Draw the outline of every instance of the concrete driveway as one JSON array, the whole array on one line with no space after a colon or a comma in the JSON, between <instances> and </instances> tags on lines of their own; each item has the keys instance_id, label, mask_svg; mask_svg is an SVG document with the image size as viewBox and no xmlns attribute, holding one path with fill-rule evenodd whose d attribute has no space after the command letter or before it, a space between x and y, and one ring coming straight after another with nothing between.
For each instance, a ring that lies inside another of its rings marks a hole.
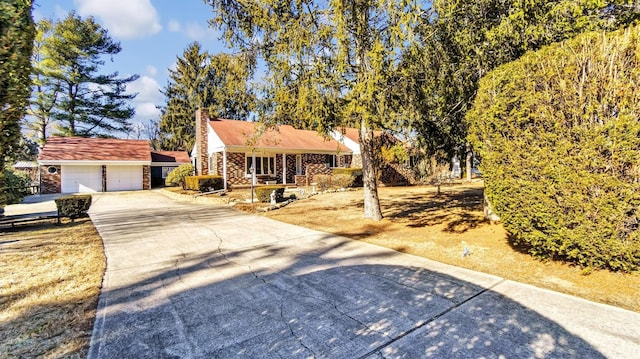
<instances>
[{"instance_id":1,"label":"concrete driveway","mask_svg":"<svg viewBox=\"0 0 640 359\"><path fill-rule=\"evenodd\" d=\"M448 266L417 257L256 216L241 214L228 207L200 205L175 201L158 193L146 192L95 195L90 215L104 241L107 258L107 266L88 358L480 358L636 358L640 350L640 314L505 280L497 277Z\"/></svg>"}]
</instances>

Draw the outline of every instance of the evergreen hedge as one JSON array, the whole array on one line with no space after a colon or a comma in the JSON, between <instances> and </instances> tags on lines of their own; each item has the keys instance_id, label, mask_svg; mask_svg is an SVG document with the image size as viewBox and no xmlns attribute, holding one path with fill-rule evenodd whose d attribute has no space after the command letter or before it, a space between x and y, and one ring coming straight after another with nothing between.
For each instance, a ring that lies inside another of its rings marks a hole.
<instances>
[{"instance_id":1,"label":"evergreen hedge","mask_svg":"<svg viewBox=\"0 0 640 359\"><path fill-rule=\"evenodd\" d=\"M219 190L224 188L224 181L222 176L212 175L202 175L198 176L188 176L184 178L185 184L185 189L194 190L201 192L210 192L215 190Z\"/></svg>"},{"instance_id":2,"label":"evergreen hedge","mask_svg":"<svg viewBox=\"0 0 640 359\"><path fill-rule=\"evenodd\" d=\"M89 209L92 203L92 199L91 195L74 195L70 196L66 196L55 199L58 215L58 221L62 217L68 217L72 219L78 218L85 215Z\"/></svg>"},{"instance_id":3,"label":"evergreen hedge","mask_svg":"<svg viewBox=\"0 0 640 359\"><path fill-rule=\"evenodd\" d=\"M561 259L592 268L632 271L640 269L640 118L640 48L638 34L639 26L610 33L594 32L530 53L487 74L481 81L473 108L466 117L469 127L469 140L482 158L481 169L485 178L486 194L512 237L514 244L523 246L534 255L545 258Z\"/></svg>"}]
</instances>

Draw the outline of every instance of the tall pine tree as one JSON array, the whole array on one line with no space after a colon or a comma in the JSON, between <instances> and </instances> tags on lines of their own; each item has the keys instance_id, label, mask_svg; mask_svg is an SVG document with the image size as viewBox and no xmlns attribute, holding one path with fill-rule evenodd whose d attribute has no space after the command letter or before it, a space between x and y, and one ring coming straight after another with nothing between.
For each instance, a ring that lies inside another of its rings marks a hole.
<instances>
[{"instance_id":1,"label":"tall pine tree","mask_svg":"<svg viewBox=\"0 0 640 359\"><path fill-rule=\"evenodd\" d=\"M255 107L255 94L248 84L252 76L252 58L242 55L217 54L213 56L201 49L199 42L194 42L185 49L182 57L178 57L175 71L170 69L170 79L163 92L166 98L166 104L162 109L162 117L160 123L160 137L161 147L166 150L184 150L191 151L195 141L195 125L194 121L195 111L200 108L208 108L212 116L230 119L245 119Z\"/></svg>"},{"instance_id":2,"label":"tall pine tree","mask_svg":"<svg viewBox=\"0 0 640 359\"><path fill-rule=\"evenodd\" d=\"M20 189L13 188L10 184L10 179L15 177L9 170L5 171L5 163L16 158L20 147L20 122L25 114L30 92L29 74L31 70L30 61L35 31L34 23L32 17L32 0L5 0L0 3L0 215L4 210L4 205L16 198L20 198Z\"/></svg>"},{"instance_id":3,"label":"tall pine tree","mask_svg":"<svg viewBox=\"0 0 640 359\"><path fill-rule=\"evenodd\" d=\"M32 17L32 0L8 0L0 2L0 172L4 167L5 161L11 159L17 150L20 138L20 123L25 114L30 94L30 86L31 58L35 29Z\"/></svg>"},{"instance_id":4,"label":"tall pine tree","mask_svg":"<svg viewBox=\"0 0 640 359\"><path fill-rule=\"evenodd\" d=\"M84 19L71 12L65 19L54 24L50 33L43 33L40 46L39 60L36 64L36 86L42 85L42 91L37 87L32 102L32 110L39 115L35 118L42 122L38 125L44 135L47 123L44 116L50 116L58 135L69 136L96 137L117 137L130 130L130 119L135 113L130 101L137 95L126 93L126 85L137 79L138 75L119 77L118 73L104 74L99 73L100 68L104 63L103 57L117 55L121 50L120 44L112 39L106 30L96 23L92 17ZM47 105L51 108L47 115Z\"/></svg>"},{"instance_id":5,"label":"tall pine tree","mask_svg":"<svg viewBox=\"0 0 640 359\"><path fill-rule=\"evenodd\" d=\"M51 57L46 55L48 49L45 45L45 41L52 35L53 27L52 21L44 19L37 23L37 32L35 37L32 63L33 67L32 76L32 95L28 112L31 117L26 124L30 132L28 135L34 139L42 148L46 142L54 109L59 100L62 88L60 79L61 75L61 69L53 63Z\"/></svg>"}]
</instances>

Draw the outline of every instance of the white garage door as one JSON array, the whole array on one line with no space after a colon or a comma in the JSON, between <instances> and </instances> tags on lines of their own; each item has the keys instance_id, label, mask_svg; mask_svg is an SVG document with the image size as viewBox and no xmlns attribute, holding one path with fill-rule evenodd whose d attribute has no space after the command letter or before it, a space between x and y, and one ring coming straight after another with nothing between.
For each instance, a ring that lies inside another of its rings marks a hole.
<instances>
[{"instance_id":1,"label":"white garage door","mask_svg":"<svg viewBox=\"0 0 640 359\"><path fill-rule=\"evenodd\" d=\"M142 166L114 166L106 166L107 176L107 191L143 190L143 173Z\"/></svg>"},{"instance_id":2,"label":"white garage door","mask_svg":"<svg viewBox=\"0 0 640 359\"><path fill-rule=\"evenodd\" d=\"M61 188L63 193L94 192L98 192L102 191L102 170L101 166L68 166L63 165L61 168Z\"/></svg>"}]
</instances>

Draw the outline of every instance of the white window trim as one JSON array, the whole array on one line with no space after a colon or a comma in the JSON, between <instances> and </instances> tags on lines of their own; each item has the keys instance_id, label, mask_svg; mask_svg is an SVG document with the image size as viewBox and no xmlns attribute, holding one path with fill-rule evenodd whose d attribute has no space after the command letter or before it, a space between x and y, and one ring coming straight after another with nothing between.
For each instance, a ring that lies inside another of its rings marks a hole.
<instances>
[{"instance_id":1,"label":"white window trim","mask_svg":"<svg viewBox=\"0 0 640 359\"><path fill-rule=\"evenodd\" d=\"M267 175L271 176L275 176L276 166L277 166L276 161L275 154L266 154L262 155L255 155L255 163L260 162L260 172L256 171L255 176L263 176ZM245 175L250 176L251 174L249 164L254 163L253 160L254 156L250 153L246 153L245 156ZM267 160L268 173L262 173L263 161L261 160L266 158L273 159L268 161Z\"/></svg>"}]
</instances>

